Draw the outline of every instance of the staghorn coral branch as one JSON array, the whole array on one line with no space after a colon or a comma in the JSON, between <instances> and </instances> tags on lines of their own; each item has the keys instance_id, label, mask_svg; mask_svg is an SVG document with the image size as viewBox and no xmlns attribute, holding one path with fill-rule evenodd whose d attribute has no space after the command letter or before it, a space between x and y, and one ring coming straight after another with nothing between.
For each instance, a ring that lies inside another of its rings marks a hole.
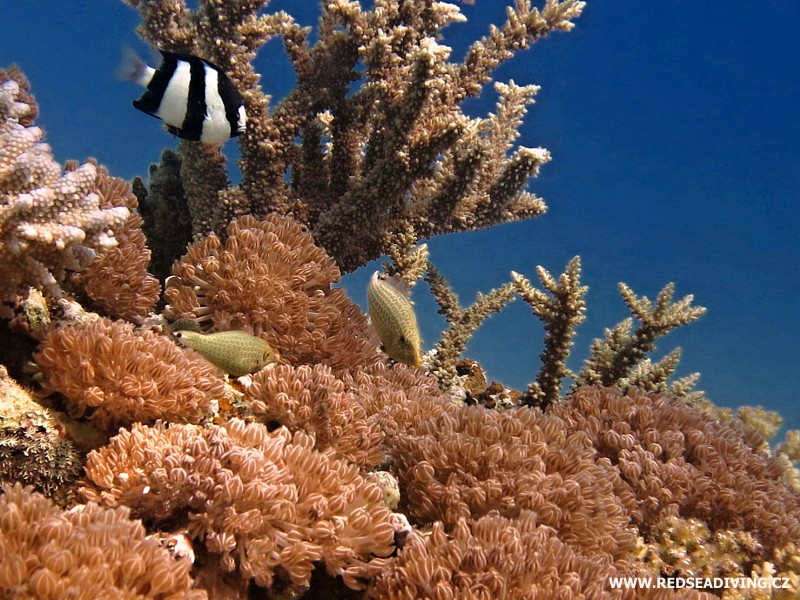
<instances>
[{"instance_id":1,"label":"staghorn coral branch","mask_svg":"<svg viewBox=\"0 0 800 600\"><path fill-rule=\"evenodd\" d=\"M516 0L515 7L507 9L508 20L501 29L492 25L489 35L474 43L468 51L463 64L459 66L453 82L457 95L470 96L479 94L484 84L490 81L493 70L513 56L514 52L527 47L554 30L569 31L573 26L572 21L580 15L586 3L573 0L562 2L555 0L547 0L543 12L531 7L529 0Z\"/></svg>"},{"instance_id":2,"label":"staghorn coral branch","mask_svg":"<svg viewBox=\"0 0 800 600\"><path fill-rule=\"evenodd\" d=\"M445 279L432 263L428 262L428 266L425 279L440 308L438 312L447 318L449 328L443 332L441 340L436 344L432 362L431 372L439 381L444 390L453 385L457 376L456 363L462 355L471 336L489 316L500 311L504 306L515 299L514 284L509 282L491 291L487 294L478 293L475 302L467 308L461 307L458 298Z\"/></svg>"},{"instance_id":3,"label":"staghorn coral branch","mask_svg":"<svg viewBox=\"0 0 800 600\"><path fill-rule=\"evenodd\" d=\"M534 287L528 279L513 271L511 275L517 291L533 312L545 324L545 348L540 356L542 364L534 383L530 384L525 395L525 403L529 405L538 405L544 408L558 401L561 388L561 382L564 377L574 377L565 364L574 343L575 328L585 320L585 296L589 287L580 285L581 262L577 255L569 262L565 271L557 280L543 267L537 266L537 275L548 294Z\"/></svg>"},{"instance_id":4,"label":"staghorn coral branch","mask_svg":"<svg viewBox=\"0 0 800 600\"><path fill-rule=\"evenodd\" d=\"M658 362L654 362L649 358L644 358L632 368L629 375L618 382L618 386L625 391L633 388L637 388L649 391L657 391L668 392L677 397L692 398L703 393L693 390L700 376L700 373L693 373L668 384L667 380L674 374L681 357L681 348L675 348Z\"/></svg>"},{"instance_id":5,"label":"staghorn coral branch","mask_svg":"<svg viewBox=\"0 0 800 600\"><path fill-rule=\"evenodd\" d=\"M654 304L646 297L637 297L627 285L619 283L620 293L631 311L641 323L632 333L633 320L629 318L624 320L612 329L607 329L605 340L596 339L592 344L591 355L586 361L576 380L578 385L592 384L615 385L622 383L631 375L632 371L655 347L655 340L676 328L694 321L701 317L706 311L705 307L692 306L693 296L688 295L673 304L671 301L674 290L674 283L667 284L659 293ZM641 369L652 370L640 366L640 372L633 377L637 381L642 378ZM647 376L659 378L657 374ZM667 362L661 369L669 366ZM680 387L685 387L685 382Z\"/></svg>"},{"instance_id":6,"label":"staghorn coral branch","mask_svg":"<svg viewBox=\"0 0 800 600\"><path fill-rule=\"evenodd\" d=\"M408 225L406 231L397 232L393 239L388 245L388 252L391 262L385 262L383 266L386 273L390 275L398 274L411 289L423 276L428 268L429 260L429 252L427 244L415 245L416 236L412 227Z\"/></svg>"},{"instance_id":7,"label":"staghorn coral branch","mask_svg":"<svg viewBox=\"0 0 800 600\"><path fill-rule=\"evenodd\" d=\"M193 235L198 236L213 231L217 224L227 223L236 216L235 206L219 201L220 192L224 191L229 185L227 174L225 157L216 146L182 140L178 146L177 154L180 158L180 178L183 183L183 193L192 219ZM208 200L215 199L214 203Z\"/></svg>"}]
</instances>

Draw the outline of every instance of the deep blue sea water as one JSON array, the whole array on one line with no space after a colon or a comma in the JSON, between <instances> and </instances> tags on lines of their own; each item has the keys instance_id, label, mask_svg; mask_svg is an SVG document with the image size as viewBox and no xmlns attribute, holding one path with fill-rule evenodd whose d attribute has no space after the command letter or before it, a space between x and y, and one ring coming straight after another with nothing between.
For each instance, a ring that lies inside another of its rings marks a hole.
<instances>
[{"instance_id":1,"label":"deep blue sea water","mask_svg":"<svg viewBox=\"0 0 800 600\"><path fill-rule=\"evenodd\" d=\"M678 345L684 350L680 374L702 371L700 386L719 405L759 404L781 412L789 428L800 428L800 323L797 306L800 295L800 102L800 4L794 0L712 3L672 0L665 2L590 2L573 33L553 35L498 70L496 79L543 86L522 130L520 144L550 148L554 159L528 187L547 201L550 212L535 220L431 240L432 258L465 302L507 280L512 269L533 278L536 264L558 274L573 255L582 255L584 283L589 284L589 320L580 328L571 366L578 368L591 341L628 314L615 288L619 280L651 298L669 281L676 282L678 297L691 293L709 312L702 320L661 340L656 359ZM39 121L59 161L95 157L115 175L126 178L145 174L164 148L177 144L155 121L130 107L141 90L114 77L122 42L148 54L133 32L139 16L119 1L3 0L0 4L0 65L18 63L30 80L41 111ZM485 365L491 377L521 388L536 374L544 332L525 304L518 301L486 323L473 340L467 353ZM470 41L486 32L488 22L502 22L504 1L482 0L461 7L470 22L447 29L445 40L459 57ZM256 59L264 88L278 100L292 87L292 74L278 41L272 41ZM443 324L423 283L413 291L427 348L436 342ZM315 24L317 1L271 2L269 10L288 10L303 24ZM363 305L365 283L375 264L344 278L350 296ZM490 92L467 107L475 116L492 110L495 98ZM236 157L235 141L226 147Z\"/></svg>"}]
</instances>

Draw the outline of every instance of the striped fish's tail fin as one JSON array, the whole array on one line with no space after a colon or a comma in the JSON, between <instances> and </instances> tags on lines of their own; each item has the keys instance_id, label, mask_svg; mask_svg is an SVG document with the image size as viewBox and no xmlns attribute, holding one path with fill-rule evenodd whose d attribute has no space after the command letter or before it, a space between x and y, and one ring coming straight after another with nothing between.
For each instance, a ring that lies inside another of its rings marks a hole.
<instances>
[{"instance_id":1,"label":"striped fish's tail fin","mask_svg":"<svg viewBox=\"0 0 800 600\"><path fill-rule=\"evenodd\" d=\"M155 70L146 64L133 49L126 45L122 45L122 58L117 68L116 74L120 79L134 82L146 87L152 77Z\"/></svg>"}]
</instances>

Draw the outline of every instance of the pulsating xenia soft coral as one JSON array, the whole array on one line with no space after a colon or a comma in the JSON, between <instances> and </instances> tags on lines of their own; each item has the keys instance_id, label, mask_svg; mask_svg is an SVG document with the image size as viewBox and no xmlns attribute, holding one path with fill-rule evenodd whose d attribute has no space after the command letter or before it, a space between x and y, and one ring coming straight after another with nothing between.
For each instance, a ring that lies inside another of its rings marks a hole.
<instances>
[{"instance_id":1,"label":"pulsating xenia soft coral","mask_svg":"<svg viewBox=\"0 0 800 600\"><path fill-rule=\"evenodd\" d=\"M91 161L66 172L55 161L47 144L43 142L44 131L32 124L39 111L20 70L13 67L7 71L0 69L0 302L14 302L25 296L29 287L40 289L47 295L57 297L61 295L60 285L67 271L78 271L90 263L98 250L116 246L115 232L129 219L130 211L126 206L101 206L102 199L98 191L98 169Z\"/></svg>"},{"instance_id":2,"label":"pulsating xenia soft coral","mask_svg":"<svg viewBox=\"0 0 800 600\"><path fill-rule=\"evenodd\" d=\"M123 429L107 446L91 453L86 466L88 481L83 492L88 498L109 506L128 505L134 514L150 521L163 522L168 519L184 523L192 537L203 540L209 551L219 554L222 568L228 572L238 567L241 576L265 587L271 586L277 570L288 575L294 585L308 585L315 561L323 561L330 574L341 575L348 586L358 589L386 563L382 558L394 550L394 527L380 487L364 478L355 466L334 457L332 451L320 452L313 449L313 437L301 432L291 434L285 427L269 433L264 425L234 419L221 426L168 425L163 423L150 427L134 424L130 430Z\"/></svg>"},{"instance_id":3,"label":"pulsating xenia soft coral","mask_svg":"<svg viewBox=\"0 0 800 600\"><path fill-rule=\"evenodd\" d=\"M134 422L152 422L158 419L181 422L199 422L215 402L221 399L226 391L217 370L197 354L179 347L167 337L148 330L138 333L126 322L98 318L54 328L48 332L34 357L44 386L63 395L66 408L73 415L87 417L100 427L111 431Z\"/></svg>"},{"instance_id":4,"label":"pulsating xenia soft coral","mask_svg":"<svg viewBox=\"0 0 800 600\"><path fill-rule=\"evenodd\" d=\"M323 363L337 370L357 368L379 361L366 319L359 307L350 300L343 289L332 287L340 278L340 271L328 254L315 244L311 234L290 217L270 215L260 221L248 215L235 220L227 226L225 241L213 234L190 245L185 256L173 265L173 277L168 279L165 295L169 303L165 311L169 318L192 318L202 327L214 330L243 329L265 338L285 361L294 364Z\"/></svg>"},{"instance_id":5,"label":"pulsating xenia soft coral","mask_svg":"<svg viewBox=\"0 0 800 600\"><path fill-rule=\"evenodd\" d=\"M0 562L0 597L7 598L170 598L176 600L204 600L208 597L204 591L195 589L190 574L191 560L176 559L156 540L148 538L141 522L130 518L130 509L123 507L109 509L90 503L61 512L43 496L17 484L6 487L0 497L0 546L3 550L3 558Z\"/></svg>"}]
</instances>

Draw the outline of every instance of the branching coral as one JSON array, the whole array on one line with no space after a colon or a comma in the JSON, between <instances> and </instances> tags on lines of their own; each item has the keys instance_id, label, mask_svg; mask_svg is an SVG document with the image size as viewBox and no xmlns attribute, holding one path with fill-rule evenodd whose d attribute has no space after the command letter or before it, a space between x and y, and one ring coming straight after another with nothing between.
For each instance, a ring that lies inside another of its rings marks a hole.
<instances>
[{"instance_id":1,"label":"branching coral","mask_svg":"<svg viewBox=\"0 0 800 600\"><path fill-rule=\"evenodd\" d=\"M343 290L330 287L340 278L339 270L329 256L313 243L313 238L289 217L271 215L260 221L248 216L235 220L229 225L225 242L213 235L192 244L187 253L173 268L174 277L169 280L165 294L169 302L165 313L172 318L193 318L202 326L216 330L244 329L261 336L287 361L293 364L322 363L339 370L359 367L380 360L368 330L366 319L358 307L349 300Z\"/></svg>"},{"instance_id":2,"label":"branching coral","mask_svg":"<svg viewBox=\"0 0 800 600\"><path fill-rule=\"evenodd\" d=\"M92 598L97 597L162 600L168 598L179 600L203 600L207 596L204 592L192 589L193 582L189 573L192 563L187 560L176 560L154 540L146 539L142 524L129 518L129 510L125 508L105 509L92 503L77 506L66 512L59 511L44 497L18 485L6 487L0 498L0 545L3 549L3 559L0 563L0 596L7 598Z\"/></svg>"},{"instance_id":3,"label":"branching coral","mask_svg":"<svg viewBox=\"0 0 800 600\"><path fill-rule=\"evenodd\" d=\"M13 67L9 71L0 70L0 302L15 302L26 295L29 285L54 297L62 295L59 283L63 281L66 271L79 271L91 262L97 250L113 247L117 242L114 235L129 217L130 211L126 206L101 207L101 198L98 192L98 171L94 164L88 163L62 174L60 166L54 161L48 145L43 142L44 131L32 123L38 112L35 102L28 92L28 84L21 72Z\"/></svg>"},{"instance_id":4,"label":"branching coral","mask_svg":"<svg viewBox=\"0 0 800 600\"><path fill-rule=\"evenodd\" d=\"M370 11L344 0L323 3L317 44L309 47L309 33L285 13L257 14L265 2L205 0L193 11L181 2L149 2L125 0L142 14L140 35L158 48L200 54L227 71L242 93L248 115L248 129L241 138L243 179L240 193L231 194L220 175L218 156L199 158L210 167L195 171L197 188L205 190L203 196L186 192L195 214L218 215L219 198L235 199L238 207L201 226L222 234L226 221L242 211L261 216L272 212L295 215L346 272L384 254L405 234L418 239L445 232L470 230L538 215L546 209L542 201L523 189L550 155L542 148L513 147L520 121L538 88L511 83L494 85L500 98L496 113L483 118L470 118L459 109L463 99L480 94L498 65L553 31L569 30L583 9L584 2L548 0L541 10L522 0L508 10L508 20L469 48L462 63L450 62L450 48L439 43L441 29L465 18L454 4L439 2L377 2ZM297 77L297 87L271 112L251 62L258 49L272 36L281 36ZM197 151L184 143L186 156Z\"/></svg>"},{"instance_id":5,"label":"branching coral","mask_svg":"<svg viewBox=\"0 0 800 600\"><path fill-rule=\"evenodd\" d=\"M585 306L584 297L589 288L580 284L580 258L576 256L570 262L558 281L542 266L537 267L537 275L550 295L534 287L527 278L513 271L511 275L518 292L544 324L545 330L545 348L541 355L542 365L537 375L536 382L530 385L526 395L527 404L540 406L544 409L551 404L558 401L563 378L573 375L566 365L576 328L585 318Z\"/></svg>"},{"instance_id":6,"label":"branching coral","mask_svg":"<svg viewBox=\"0 0 800 600\"><path fill-rule=\"evenodd\" d=\"M429 261L425 278L439 306L438 312L446 317L449 327L442 335L442 339L437 343L432 358L431 371L442 383L445 388L452 386L457 376L456 365L466 348L468 340L481 324L494 313L498 312L515 298L513 283L508 283L484 295L479 293L475 302L467 308L461 307L457 296L437 269Z\"/></svg>"},{"instance_id":7,"label":"branching coral","mask_svg":"<svg viewBox=\"0 0 800 600\"><path fill-rule=\"evenodd\" d=\"M656 364L646 355L654 349L657 338L680 326L694 321L705 313L705 308L690 305L694 297L690 295L675 303L671 303L674 284L669 284L660 292L654 306L646 297L639 298L624 284L619 284L622 295L631 310L641 321L641 325L631 334L633 319L626 319L611 330L607 330L605 340L594 340L590 356L585 362L582 370L576 376L566 365L572 346L576 328L585 318L585 296L589 288L580 284L580 258L575 256L557 281L544 267L537 267L537 274L546 291L538 289L524 275L511 272L512 281L482 296L468 309L461 308L457 297L441 274L429 263L425 277L440 308L439 313L445 315L450 326L444 333L433 354L431 370L447 389L455 383L456 365L470 337L483 320L512 300L516 291L543 322L546 332L539 373L523 396L523 403L545 409L559 400L563 378L572 377L578 385L598 384L667 392L698 402L702 393L692 390L700 374L695 373L667 384L680 359L680 349L675 349Z\"/></svg>"},{"instance_id":8,"label":"branching coral","mask_svg":"<svg viewBox=\"0 0 800 600\"><path fill-rule=\"evenodd\" d=\"M129 430L121 430L108 446L90 454L86 469L90 482L83 490L88 498L114 507L123 503L144 519L163 523L169 520L185 525L192 537L203 539L209 551L219 554L223 570L232 571L237 565L242 576L262 586L271 586L277 569L299 586L308 584L315 561L323 561L329 574L341 575L348 586L358 590L385 562L373 556L386 556L393 551L394 529L380 487L361 476L357 468L333 457L331 452L313 451L314 438L301 432L293 435L284 427L269 434L264 426L231 419L224 427L215 426L205 429L195 426L158 424L154 427L135 425Z\"/></svg>"},{"instance_id":9,"label":"branching coral","mask_svg":"<svg viewBox=\"0 0 800 600\"><path fill-rule=\"evenodd\" d=\"M674 284L669 283L660 291L654 304L646 297L637 297L627 285L619 283L620 293L633 314L640 322L639 326L632 332L633 320L629 318L622 321L611 330L607 329L605 339L593 341L590 355L576 378L577 385L619 385L624 388L637 386L666 392L666 379L674 371L679 355L671 354L660 363L652 364L645 356L655 348L655 340L678 327L695 321L707 312L704 307L692 306L693 296L688 295L673 304ZM698 376L692 375L674 383L671 391L683 395L689 392Z\"/></svg>"},{"instance_id":10,"label":"branching coral","mask_svg":"<svg viewBox=\"0 0 800 600\"><path fill-rule=\"evenodd\" d=\"M211 404L225 393L223 382L213 366L197 355L181 349L166 337L149 330L136 334L132 327L124 322L99 318L93 321L59 327L48 333L34 357L47 388L58 391L65 397L68 411L76 415L88 415L93 422L108 430L136 421L149 422L159 419L183 422L197 422L209 411Z\"/></svg>"}]
</instances>

